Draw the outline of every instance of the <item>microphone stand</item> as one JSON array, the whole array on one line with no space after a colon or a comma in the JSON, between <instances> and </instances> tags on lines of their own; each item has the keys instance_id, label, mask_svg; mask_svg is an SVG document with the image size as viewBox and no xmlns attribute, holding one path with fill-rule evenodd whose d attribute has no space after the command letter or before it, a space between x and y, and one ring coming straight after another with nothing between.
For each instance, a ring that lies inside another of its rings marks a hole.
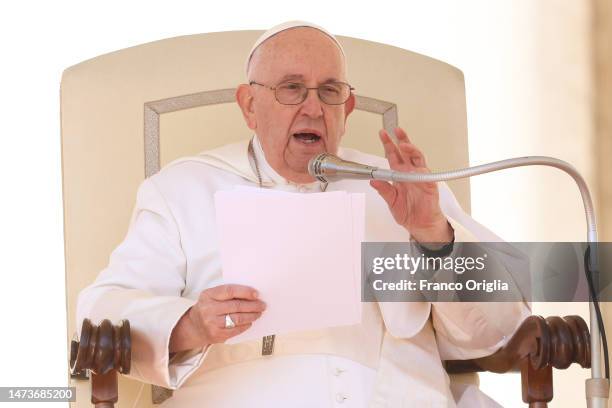
<instances>
[{"instance_id":1,"label":"microphone stand","mask_svg":"<svg viewBox=\"0 0 612 408\"><path fill-rule=\"evenodd\" d=\"M342 178L365 179L373 179L398 182L437 182L464 178L510 168L537 165L554 167L564 171L572 177L578 186L582 198L587 224L587 238L588 246L585 264L587 279L591 284L591 300L589 304L590 319L591 371L591 378L586 380L585 390L588 408L607 408L609 389L609 379L602 375L602 349L600 327L601 315L597 299L598 279L591 280L589 270L595 272L597 277L597 233L595 215L591 196L585 181L575 168L567 162L555 158L543 156L533 156L514 158L452 171L435 173L408 173L362 165L357 163L347 162L325 153L313 158L309 166L309 170L313 176L324 181ZM606 360L606 376L608 376L608 364Z\"/></svg>"}]
</instances>

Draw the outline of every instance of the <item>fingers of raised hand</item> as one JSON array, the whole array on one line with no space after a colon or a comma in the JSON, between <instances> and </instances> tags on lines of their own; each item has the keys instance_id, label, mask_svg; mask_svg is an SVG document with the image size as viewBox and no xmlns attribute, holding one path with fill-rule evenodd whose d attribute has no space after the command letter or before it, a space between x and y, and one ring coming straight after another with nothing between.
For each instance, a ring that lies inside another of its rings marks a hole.
<instances>
[{"instance_id":1,"label":"fingers of raised hand","mask_svg":"<svg viewBox=\"0 0 612 408\"><path fill-rule=\"evenodd\" d=\"M379 135L387 158L392 169L406 171L413 171L417 168L426 167L426 162L423 154L410 140L404 130L399 127L395 129L395 135L397 140L397 144L393 141L387 131L383 129L380 130Z\"/></svg>"},{"instance_id":2,"label":"fingers of raised hand","mask_svg":"<svg viewBox=\"0 0 612 408\"><path fill-rule=\"evenodd\" d=\"M398 145L400 151L402 155L404 161L409 164L412 169L418 168L422 168L426 167L426 163L425 158L422 152L414 145L408 142L400 141Z\"/></svg>"},{"instance_id":3,"label":"fingers of raised hand","mask_svg":"<svg viewBox=\"0 0 612 408\"><path fill-rule=\"evenodd\" d=\"M400 127L396 127L394 130L395 135L398 141L402 141L404 142L411 143L411 142L406 132Z\"/></svg>"},{"instance_id":4,"label":"fingers of raised hand","mask_svg":"<svg viewBox=\"0 0 612 408\"><path fill-rule=\"evenodd\" d=\"M397 146L391 138L389 134L383 128L379 132L379 136L384 148L385 156L389 162L392 169L398 168L402 166L404 162L403 158Z\"/></svg>"}]
</instances>

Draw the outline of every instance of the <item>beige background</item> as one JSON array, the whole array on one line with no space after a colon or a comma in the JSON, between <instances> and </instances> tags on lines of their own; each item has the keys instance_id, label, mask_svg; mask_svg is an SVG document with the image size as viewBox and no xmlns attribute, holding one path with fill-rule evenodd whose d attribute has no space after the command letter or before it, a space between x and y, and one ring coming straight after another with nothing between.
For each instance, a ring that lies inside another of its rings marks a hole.
<instances>
[{"instance_id":1,"label":"beige background","mask_svg":"<svg viewBox=\"0 0 612 408\"><path fill-rule=\"evenodd\" d=\"M598 217L599 236L602 241L612 241L612 170L610 158L612 151L611 122L611 76L612 68L611 47L612 7L610 1L569 1L514 2L505 11L515 16L510 40L501 43L507 55L499 64L506 83L496 90L504 113L492 111L493 118L504 116L507 120L499 125L499 133L488 141L488 134L470 138L470 157L475 163L510 155L545 154L561 158L573 164L586 179L594 196ZM529 169L473 181L473 214L509 240L574 241L585 240L585 223L578 191L568 177L549 170ZM572 366L568 371L555 372L554 383L555 397L551 407L584 406L583 380L589 375L587 371ZM587 305L563 304L535 304L533 312L545 315L581 314L585 319L588 315ZM503 398L504 388L520 386L518 376L502 379L493 375L483 375L481 379L484 388ZM494 192L500 203L496 210L490 210L485 199L488 191ZM603 304L607 327L612 327L609 304ZM500 217L499 212L513 213L515 217ZM469 96L470 80L468 76L467 87ZM507 406L518 406L518 400Z\"/></svg>"}]
</instances>

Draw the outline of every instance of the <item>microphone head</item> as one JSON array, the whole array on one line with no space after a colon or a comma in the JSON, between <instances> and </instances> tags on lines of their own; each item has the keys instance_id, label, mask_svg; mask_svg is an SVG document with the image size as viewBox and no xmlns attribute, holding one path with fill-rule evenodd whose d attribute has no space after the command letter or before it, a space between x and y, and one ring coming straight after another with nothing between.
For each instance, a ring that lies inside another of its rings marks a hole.
<instances>
[{"instance_id":1,"label":"microphone head","mask_svg":"<svg viewBox=\"0 0 612 408\"><path fill-rule=\"evenodd\" d=\"M340 160L335 156L331 154L327 153L321 153L310 159L308 166L308 171L310 175L314 177L318 180L325 183L329 182L329 180L325 178L325 172L322 166L326 161L336 159Z\"/></svg>"},{"instance_id":2,"label":"microphone head","mask_svg":"<svg viewBox=\"0 0 612 408\"><path fill-rule=\"evenodd\" d=\"M343 179L373 179L373 172L378 168L344 160L330 153L321 153L309 160L308 169L309 174L318 180L325 183L332 181Z\"/></svg>"}]
</instances>

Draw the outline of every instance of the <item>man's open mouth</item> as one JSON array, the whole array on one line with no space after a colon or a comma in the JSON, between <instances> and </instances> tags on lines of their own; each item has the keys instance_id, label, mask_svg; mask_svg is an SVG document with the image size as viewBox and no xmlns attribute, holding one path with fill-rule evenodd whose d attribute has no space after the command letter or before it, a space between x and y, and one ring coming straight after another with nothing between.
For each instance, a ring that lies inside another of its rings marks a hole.
<instances>
[{"instance_id":1,"label":"man's open mouth","mask_svg":"<svg viewBox=\"0 0 612 408\"><path fill-rule=\"evenodd\" d=\"M313 133L294 133L293 137L304 143L315 143L321 139L321 137Z\"/></svg>"}]
</instances>

